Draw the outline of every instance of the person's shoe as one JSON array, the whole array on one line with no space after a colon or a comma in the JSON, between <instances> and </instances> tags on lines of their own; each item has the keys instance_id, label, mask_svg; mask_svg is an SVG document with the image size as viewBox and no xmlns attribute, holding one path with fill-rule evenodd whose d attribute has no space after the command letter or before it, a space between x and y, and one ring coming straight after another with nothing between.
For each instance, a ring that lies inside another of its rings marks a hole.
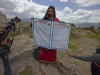
<instances>
[{"instance_id":1,"label":"person's shoe","mask_svg":"<svg viewBox=\"0 0 100 75\"><path fill-rule=\"evenodd\" d=\"M50 64L46 62L45 61L45 66L48 66Z\"/></svg>"},{"instance_id":2,"label":"person's shoe","mask_svg":"<svg viewBox=\"0 0 100 75\"><path fill-rule=\"evenodd\" d=\"M56 68L55 64L53 63L52 62L52 66Z\"/></svg>"}]
</instances>

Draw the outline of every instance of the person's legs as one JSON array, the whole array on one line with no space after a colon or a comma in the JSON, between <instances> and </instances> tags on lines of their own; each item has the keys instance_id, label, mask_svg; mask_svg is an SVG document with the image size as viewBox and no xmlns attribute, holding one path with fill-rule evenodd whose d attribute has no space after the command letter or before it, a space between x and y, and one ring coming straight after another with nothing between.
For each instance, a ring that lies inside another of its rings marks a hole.
<instances>
[{"instance_id":1,"label":"person's legs","mask_svg":"<svg viewBox=\"0 0 100 75\"><path fill-rule=\"evenodd\" d=\"M91 74L94 75L96 75L94 74L98 71L98 67L94 64L96 63L91 63Z\"/></svg>"},{"instance_id":2,"label":"person's legs","mask_svg":"<svg viewBox=\"0 0 100 75\"><path fill-rule=\"evenodd\" d=\"M98 69L96 73L93 75L100 75L100 69Z\"/></svg>"},{"instance_id":3,"label":"person's legs","mask_svg":"<svg viewBox=\"0 0 100 75\"><path fill-rule=\"evenodd\" d=\"M11 75L11 67L9 57L5 58L5 54L1 54L3 55L0 55L1 58L3 63L4 69L4 74L7 75Z\"/></svg>"}]
</instances>

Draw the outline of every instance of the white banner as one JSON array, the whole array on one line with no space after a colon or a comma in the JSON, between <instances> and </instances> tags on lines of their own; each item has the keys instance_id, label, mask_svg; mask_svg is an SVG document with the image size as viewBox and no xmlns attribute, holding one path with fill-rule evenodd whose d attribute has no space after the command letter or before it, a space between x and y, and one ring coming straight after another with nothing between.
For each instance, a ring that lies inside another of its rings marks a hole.
<instances>
[{"instance_id":1,"label":"white banner","mask_svg":"<svg viewBox=\"0 0 100 75\"><path fill-rule=\"evenodd\" d=\"M38 46L43 47L50 49L64 50L68 50L68 46L70 31L70 24L57 22L46 20L38 19L34 19L32 23L32 28L34 39L34 44Z\"/></svg>"}]
</instances>

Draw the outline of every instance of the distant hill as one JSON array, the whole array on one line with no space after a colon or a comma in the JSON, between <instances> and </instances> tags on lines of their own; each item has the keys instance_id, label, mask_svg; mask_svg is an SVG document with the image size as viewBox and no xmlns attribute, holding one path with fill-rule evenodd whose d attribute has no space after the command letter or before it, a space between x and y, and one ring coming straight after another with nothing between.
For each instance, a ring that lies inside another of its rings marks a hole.
<instances>
[{"instance_id":1,"label":"distant hill","mask_svg":"<svg viewBox=\"0 0 100 75\"><path fill-rule=\"evenodd\" d=\"M100 22L96 23L85 22L83 23L75 23L74 25L77 27L87 27L94 26L96 28L100 27ZM29 18L20 18L22 22L31 22L31 19Z\"/></svg>"},{"instance_id":2,"label":"distant hill","mask_svg":"<svg viewBox=\"0 0 100 75\"><path fill-rule=\"evenodd\" d=\"M78 27L87 27L94 26L94 28L96 28L100 27L100 22L96 23L90 23L87 22L83 23L76 23L75 26Z\"/></svg>"},{"instance_id":3,"label":"distant hill","mask_svg":"<svg viewBox=\"0 0 100 75\"><path fill-rule=\"evenodd\" d=\"M31 19L29 18L21 18L21 21L24 22L31 22Z\"/></svg>"},{"instance_id":4,"label":"distant hill","mask_svg":"<svg viewBox=\"0 0 100 75\"><path fill-rule=\"evenodd\" d=\"M20 18L21 20L21 22L31 22L31 19L29 18ZM13 18L11 18L7 20L9 20L9 21Z\"/></svg>"}]
</instances>

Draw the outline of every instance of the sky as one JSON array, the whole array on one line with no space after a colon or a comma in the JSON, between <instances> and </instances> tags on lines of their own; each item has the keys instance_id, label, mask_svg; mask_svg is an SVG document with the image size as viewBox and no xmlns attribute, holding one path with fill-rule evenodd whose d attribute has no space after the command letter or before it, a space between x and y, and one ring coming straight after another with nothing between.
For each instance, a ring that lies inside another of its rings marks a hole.
<instances>
[{"instance_id":1,"label":"sky","mask_svg":"<svg viewBox=\"0 0 100 75\"><path fill-rule=\"evenodd\" d=\"M55 7L56 11L56 17L59 18L60 21L63 21L69 23L78 23L91 22L96 23L100 22L100 0L0 0L0 11L1 11L5 14L6 14L8 18L15 18L13 17L18 16L20 18L30 18L32 17L42 19L44 16L46 12L48 7L51 5Z\"/></svg>"}]
</instances>

